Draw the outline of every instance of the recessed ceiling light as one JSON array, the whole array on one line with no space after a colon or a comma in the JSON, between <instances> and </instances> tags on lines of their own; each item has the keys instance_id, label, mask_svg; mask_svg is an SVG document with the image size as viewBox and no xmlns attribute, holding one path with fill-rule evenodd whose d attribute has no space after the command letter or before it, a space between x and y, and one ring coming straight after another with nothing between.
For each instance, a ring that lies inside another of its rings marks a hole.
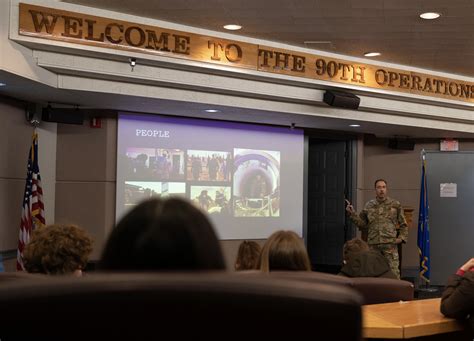
<instances>
[{"instance_id":1,"label":"recessed ceiling light","mask_svg":"<svg viewBox=\"0 0 474 341\"><path fill-rule=\"evenodd\" d=\"M239 30L243 27L241 25L233 24L226 24L228 25L224 25L223 27L228 30Z\"/></svg>"},{"instance_id":2,"label":"recessed ceiling light","mask_svg":"<svg viewBox=\"0 0 474 341\"><path fill-rule=\"evenodd\" d=\"M215 109L206 109L205 111L209 113L213 113L220 112L219 110Z\"/></svg>"},{"instance_id":3,"label":"recessed ceiling light","mask_svg":"<svg viewBox=\"0 0 474 341\"><path fill-rule=\"evenodd\" d=\"M348 126L353 127L360 127L360 125L358 124L351 124Z\"/></svg>"},{"instance_id":4,"label":"recessed ceiling light","mask_svg":"<svg viewBox=\"0 0 474 341\"><path fill-rule=\"evenodd\" d=\"M6 86L6 83L4 83L0 82L0 87Z\"/></svg>"},{"instance_id":5,"label":"recessed ceiling light","mask_svg":"<svg viewBox=\"0 0 474 341\"><path fill-rule=\"evenodd\" d=\"M441 15L440 13L432 12L426 12L421 14L420 13L420 18L428 20L431 20L439 18Z\"/></svg>"},{"instance_id":6,"label":"recessed ceiling light","mask_svg":"<svg viewBox=\"0 0 474 341\"><path fill-rule=\"evenodd\" d=\"M365 55L363 56L368 57L372 57L379 56L382 54L378 52L367 52L363 54Z\"/></svg>"}]
</instances>

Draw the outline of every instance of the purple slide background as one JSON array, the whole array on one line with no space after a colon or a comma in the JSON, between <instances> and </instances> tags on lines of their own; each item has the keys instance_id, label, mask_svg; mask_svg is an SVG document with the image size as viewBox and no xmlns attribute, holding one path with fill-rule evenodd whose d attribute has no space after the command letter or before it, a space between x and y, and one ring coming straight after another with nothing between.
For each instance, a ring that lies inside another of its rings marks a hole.
<instances>
[{"instance_id":1,"label":"purple slide background","mask_svg":"<svg viewBox=\"0 0 474 341\"><path fill-rule=\"evenodd\" d=\"M167 148L199 150L226 151L233 153L234 148L240 148L275 151L280 151L280 217L231 217L222 222L212 217L220 239L261 239L266 238L273 232L280 229L293 230L302 236L304 138L302 130L250 124L154 115L130 114L119 114L118 132L117 155L125 155L127 147L156 148ZM117 164L117 208L116 213L117 219L125 213L125 208L123 203L124 183L127 179L121 173L121 165ZM137 130L161 130L163 136L167 130L169 137L162 137L136 136Z\"/></svg>"}]
</instances>

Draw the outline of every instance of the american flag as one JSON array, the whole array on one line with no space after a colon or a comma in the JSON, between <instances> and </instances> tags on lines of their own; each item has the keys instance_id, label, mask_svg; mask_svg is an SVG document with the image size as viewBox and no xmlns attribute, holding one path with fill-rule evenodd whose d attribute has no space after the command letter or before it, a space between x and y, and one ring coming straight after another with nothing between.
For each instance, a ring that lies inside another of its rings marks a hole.
<instances>
[{"instance_id":1,"label":"american flag","mask_svg":"<svg viewBox=\"0 0 474 341\"><path fill-rule=\"evenodd\" d=\"M32 144L29 152L27 168L27 174L23 202L17 256L17 270L20 271L24 270L23 259L23 251L30 238L31 232L37 228L45 225L43 197L38 161L38 136L36 132L33 135Z\"/></svg>"}]
</instances>

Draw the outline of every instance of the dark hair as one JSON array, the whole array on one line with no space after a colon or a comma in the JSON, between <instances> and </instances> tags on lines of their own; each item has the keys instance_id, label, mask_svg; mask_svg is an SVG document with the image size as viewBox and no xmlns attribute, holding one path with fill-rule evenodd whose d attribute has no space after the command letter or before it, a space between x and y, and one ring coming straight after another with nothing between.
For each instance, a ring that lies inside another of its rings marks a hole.
<instances>
[{"instance_id":1,"label":"dark hair","mask_svg":"<svg viewBox=\"0 0 474 341\"><path fill-rule=\"evenodd\" d=\"M122 218L112 232L107 242L101 259L100 268L106 270L211 270L226 269L220 246L212 225L203 212L184 199L176 198L161 199L155 198L141 203Z\"/></svg>"},{"instance_id":2,"label":"dark hair","mask_svg":"<svg viewBox=\"0 0 474 341\"><path fill-rule=\"evenodd\" d=\"M240 245L238 251L237 257L235 263L235 270L252 270L259 269L260 265L259 262L261 250L260 246L257 242L244 240Z\"/></svg>"},{"instance_id":3,"label":"dark hair","mask_svg":"<svg viewBox=\"0 0 474 341\"><path fill-rule=\"evenodd\" d=\"M92 240L86 231L79 227L74 225L61 225L49 225L37 229L32 233L31 238L24 251L24 265L26 270L31 273L41 273L54 275L65 274L71 274L86 267L89 255L92 251Z\"/></svg>"},{"instance_id":4,"label":"dark hair","mask_svg":"<svg viewBox=\"0 0 474 341\"><path fill-rule=\"evenodd\" d=\"M364 241L360 239L356 238L349 240L344 244L343 249L343 259L347 261L349 260L349 259L353 254L369 250L369 248L368 244Z\"/></svg>"},{"instance_id":5,"label":"dark hair","mask_svg":"<svg viewBox=\"0 0 474 341\"><path fill-rule=\"evenodd\" d=\"M387 185L387 181L383 179L377 179L374 184L374 188L376 188L377 183L382 181L386 184L384 185Z\"/></svg>"},{"instance_id":6,"label":"dark hair","mask_svg":"<svg viewBox=\"0 0 474 341\"><path fill-rule=\"evenodd\" d=\"M305 245L299 236L294 231L277 231L270 236L264 245L261 253L260 266L261 271L266 272L277 270L304 271L311 271L311 265Z\"/></svg>"}]
</instances>

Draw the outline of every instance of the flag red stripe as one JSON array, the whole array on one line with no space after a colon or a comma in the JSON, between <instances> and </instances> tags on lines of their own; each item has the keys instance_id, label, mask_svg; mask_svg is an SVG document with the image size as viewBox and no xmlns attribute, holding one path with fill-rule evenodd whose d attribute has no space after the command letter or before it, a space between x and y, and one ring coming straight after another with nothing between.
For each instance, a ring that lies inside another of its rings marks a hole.
<instances>
[{"instance_id":1,"label":"flag red stripe","mask_svg":"<svg viewBox=\"0 0 474 341\"><path fill-rule=\"evenodd\" d=\"M27 173L22 211L21 217L17 257L17 270L24 270L23 259L23 252L26 245L29 241L32 231L45 224L44 212L43 195L41 184L41 180L38 163L38 144L37 135L36 132L33 136L32 144L28 156Z\"/></svg>"}]
</instances>

